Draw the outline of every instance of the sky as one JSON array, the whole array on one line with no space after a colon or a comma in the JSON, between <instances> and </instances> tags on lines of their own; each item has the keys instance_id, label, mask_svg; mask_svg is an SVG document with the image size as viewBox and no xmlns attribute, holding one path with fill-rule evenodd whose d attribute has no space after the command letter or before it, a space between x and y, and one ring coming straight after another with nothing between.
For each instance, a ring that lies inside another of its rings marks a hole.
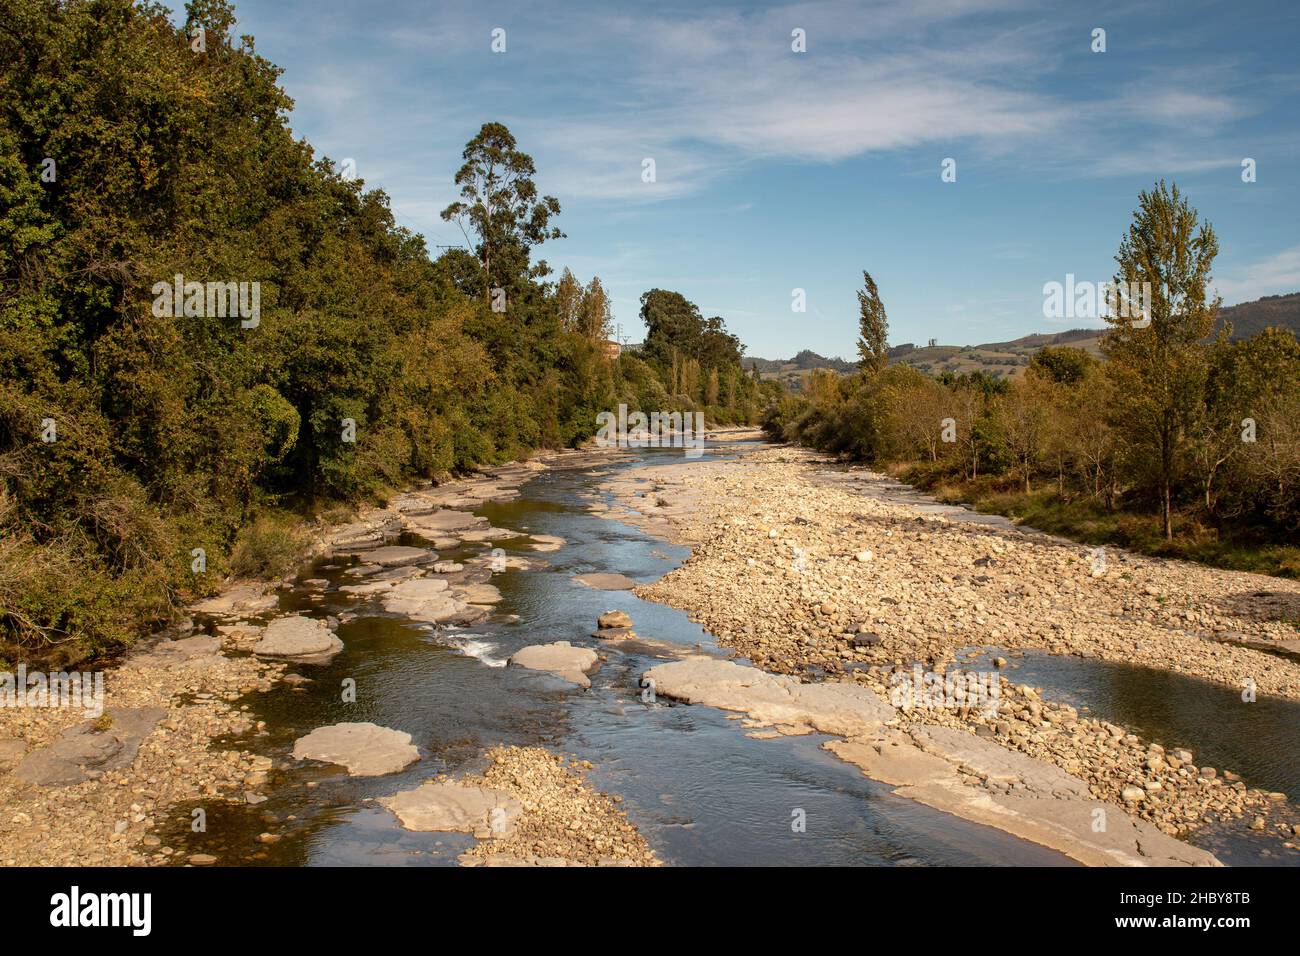
<instances>
[{"instance_id":1,"label":"sky","mask_svg":"<svg viewBox=\"0 0 1300 956\"><path fill-rule=\"evenodd\" d=\"M540 191L559 198L564 239L547 242L538 253L558 272L567 265L584 283L596 274L610 292L622 339L640 342L639 296L654 287L679 291L742 338L747 354L777 359L807 348L829 356L855 356L862 270L872 273L889 316L891 343L976 344L1105 323L1093 318L1044 316L1044 284L1108 280L1140 192L1163 178L1176 183L1220 237L1213 284L1227 305L1300 289L1300 4L1285 1L1037 3L1020 0L903 0L779 4L687 2L440 3L411 0L236 0L237 32L254 36L257 52L282 68L294 132L335 162L351 159L366 187L385 190L398 223L424 235L430 247L466 242L459 229L438 214L457 197L453 179L465 144L486 121L504 122L536 163ZM804 290L805 312L792 309L795 289ZM504 53L492 50L495 30L504 30ZM1254 182L1242 181L1246 159L1254 160ZM645 182L646 159L654 160L654 182Z\"/></svg>"}]
</instances>

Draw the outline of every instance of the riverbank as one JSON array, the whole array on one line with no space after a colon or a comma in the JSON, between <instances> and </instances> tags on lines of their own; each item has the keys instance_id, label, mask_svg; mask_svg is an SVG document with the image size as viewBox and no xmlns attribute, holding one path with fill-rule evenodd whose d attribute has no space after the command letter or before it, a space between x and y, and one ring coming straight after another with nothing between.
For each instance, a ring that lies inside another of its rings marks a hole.
<instances>
[{"instance_id":1,"label":"riverbank","mask_svg":"<svg viewBox=\"0 0 1300 956\"><path fill-rule=\"evenodd\" d=\"M929 673L950 671L972 647L1038 647L1056 654L1080 654L1173 671L1263 694L1300 698L1300 663L1234 644L1249 641L1282 650L1296 635L1281 612L1300 600L1300 584L1111 551L1101 563L1085 547L1012 527L953 517L954 509L930 508L923 499L898 500L893 482L864 470L842 469L803 449L764 448L736 460L684 463L633 470L606 485L626 506L609 514L694 549L689 561L657 582L637 588L637 595L685 609L720 641L768 671L813 680L841 680L867 687L887 701L898 677L919 661ZM897 713L889 727L913 737L930 726L950 727L1055 768L1082 781L1090 798L1172 835L1186 836L1208 822L1267 829L1285 846L1293 838L1297 817L1283 795L1251 788L1227 768L1200 767L1187 751L1170 751L1117 725L1099 721L1002 678L997 714L985 717L978 708L925 707ZM968 807L950 799L943 808L986 823ZM987 789L990 774L966 774Z\"/></svg>"},{"instance_id":2,"label":"riverbank","mask_svg":"<svg viewBox=\"0 0 1300 956\"><path fill-rule=\"evenodd\" d=\"M950 475L937 475L923 465L890 464L888 472L946 503L958 504L984 514L999 515L1092 546L1120 547L1133 553L1191 561L1215 568L1295 579L1300 577L1300 548L1289 542L1271 539L1266 529L1247 529L1234 535L1198 520L1194 515L1174 513L1174 539L1165 540L1159 514L1136 511L1113 511L1094 498L1082 496L1066 501L1051 483L1027 493L1018 487L1009 487L1006 478L983 476L974 482Z\"/></svg>"}]
</instances>

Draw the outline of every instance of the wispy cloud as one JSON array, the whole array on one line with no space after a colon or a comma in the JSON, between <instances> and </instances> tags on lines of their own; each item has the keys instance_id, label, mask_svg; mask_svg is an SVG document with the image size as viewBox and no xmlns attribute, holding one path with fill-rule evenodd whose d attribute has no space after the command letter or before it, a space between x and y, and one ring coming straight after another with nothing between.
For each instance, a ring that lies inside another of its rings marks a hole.
<instances>
[{"instance_id":1,"label":"wispy cloud","mask_svg":"<svg viewBox=\"0 0 1300 956\"><path fill-rule=\"evenodd\" d=\"M1247 301L1266 295L1282 294L1300 291L1300 244L1237 270L1231 276L1215 279L1215 287L1227 305Z\"/></svg>"}]
</instances>

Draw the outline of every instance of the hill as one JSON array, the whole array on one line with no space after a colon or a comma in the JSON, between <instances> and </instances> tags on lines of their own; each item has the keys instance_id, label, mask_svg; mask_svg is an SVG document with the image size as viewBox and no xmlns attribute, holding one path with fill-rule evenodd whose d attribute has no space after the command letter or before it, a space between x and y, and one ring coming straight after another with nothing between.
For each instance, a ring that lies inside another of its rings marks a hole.
<instances>
[{"instance_id":1,"label":"hill","mask_svg":"<svg viewBox=\"0 0 1300 956\"><path fill-rule=\"evenodd\" d=\"M1233 323L1233 339L1249 338L1268 327L1281 327L1289 329L1300 338L1300 292L1264 297L1254 301L1222 308L1219 316Z\"/></svg>"},{"instance_id":2,"label":"hill","mask_svg":"<svg viewBox=\"0 0 1300 956\"><path fill-rule=\"evenodd\" d=\"M1038 350L1050 346L1067 346L1082 349L1100 358L1100 340L1104 329L1076 329L1057 333L1034 333L1011 341L965 346L935 344L919 347L910 342L889 348L890 361L910 365L928 374L936 375L949 371L960 374L984 371L996 377L1018 375ZM1249 338L1268 327L1284 327L1300 337L1300 292L1273 296L1222 308L1219 316L1232 324L1233 339ZM763 380L777 380L796 391L803 374L814 369L829 369L846 375L856 369L856 363L836 358L826 358L809 350L803 350L790 360L747 357L743 361L747 370L756 364Z\"/></svg>"}]
</instances>

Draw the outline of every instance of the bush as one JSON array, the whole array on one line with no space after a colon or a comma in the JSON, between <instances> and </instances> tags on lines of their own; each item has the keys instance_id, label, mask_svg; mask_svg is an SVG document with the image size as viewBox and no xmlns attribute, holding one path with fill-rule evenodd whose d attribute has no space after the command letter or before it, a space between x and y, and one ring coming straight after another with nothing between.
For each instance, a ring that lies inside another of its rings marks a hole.
<instances>
[{"instance_id":1,"label":"bush","mask_svg":"<svg viewBox=\"0 0 1300 956\"><path fill-rule=\"evenodd\" d=\"M306 538L306 532L300 520L294 515L282 512L268 512L259 516L238 534L230 563L231 572L241 577L280 578L294 567L301 556Z\"/></svg>"}]
</instances>

